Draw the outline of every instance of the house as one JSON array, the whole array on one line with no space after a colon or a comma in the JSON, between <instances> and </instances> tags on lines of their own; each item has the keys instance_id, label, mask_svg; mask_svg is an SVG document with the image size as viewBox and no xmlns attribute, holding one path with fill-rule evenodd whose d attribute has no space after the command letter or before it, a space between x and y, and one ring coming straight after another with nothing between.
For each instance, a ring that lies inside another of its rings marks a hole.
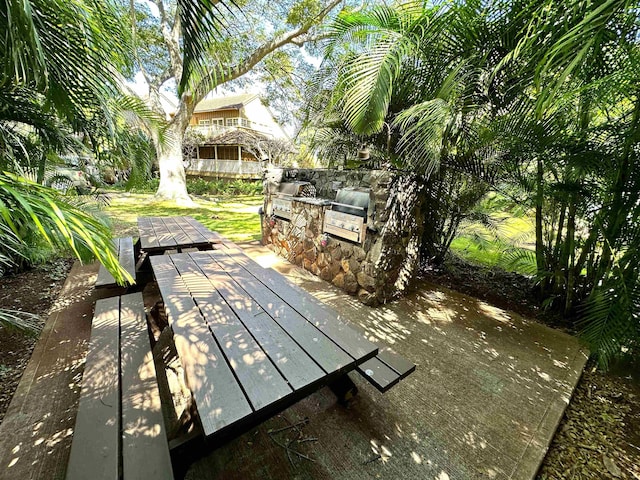
<instances>
[{"instance_id":1,"label":"house","mask_svg":"<svg viewBox=\"0 0 640 480\"><path fill-rule=\"evenodd\" d=\"M270 110L264 105L258 94L243 94L202 100L197 106L191 118L188 132L192 147L187 147L186 155L187 159L186 170L188 175L227 177L237 177L260 178L263 167L262 162L280 163L294 152L291 140L274 118Z\"/></svg>"}]
</instances>

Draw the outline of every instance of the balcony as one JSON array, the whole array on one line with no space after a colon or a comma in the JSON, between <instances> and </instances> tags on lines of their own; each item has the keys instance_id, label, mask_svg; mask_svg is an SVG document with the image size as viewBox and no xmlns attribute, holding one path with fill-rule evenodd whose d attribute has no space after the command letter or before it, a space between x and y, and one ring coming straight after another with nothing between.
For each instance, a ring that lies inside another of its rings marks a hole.
<instances>
[{"instance_id":1,"label":"balcony","mask_svg":"<svg viewBox=\"0 0 640 480\"><path fill-rule=\"evenodd\" d=\"M208 139L233 130L244 130L256 132L268 137L273 138L273 134L268 126L260 123L251 121L245 118L237 117L233 118L219 119L200 120L198 125L189 127L194 131L204 136Z\"/></svg>"}]
</instances>

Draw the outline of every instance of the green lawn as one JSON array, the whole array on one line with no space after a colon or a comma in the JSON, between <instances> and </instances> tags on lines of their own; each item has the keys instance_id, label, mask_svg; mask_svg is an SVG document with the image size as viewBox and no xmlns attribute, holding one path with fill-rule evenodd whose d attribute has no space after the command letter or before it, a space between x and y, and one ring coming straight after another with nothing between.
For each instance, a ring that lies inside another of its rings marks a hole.
<instances>
[{"instance_id":1,"label":"green lawn","mask_svg":"<svg viewBox=\"0 0 640 480\"><path fill-rule=\"evenodd\" d=\"M521 217L514 217L502 212L497 212L492 216L495 216L497 226L495 231L488 230L485 226L478 224L467 225L461 229L460 233L454 240L451 245L452 252L459 257L469 262L490 267L499 267L506 270L528 275L535 273L534 250L534 226L531 220Z\"/></svg>"},{"instance_id":2,"label":"green lawn","mask_svg":"<svg viewBox=\"0 0 640 480\"><path fill-rule=\"evenodd\" d=\"M113 228L114 236L137 235L137 216L191 216L209 228L236 242L247 241L260 239L260 223L258 209L263 204L263 196L238 196L214 198L210 201L193 198L196 203L196 208L179 207L169 202L155 202L152 194L112 193L110 205L103 210L110 217Z\"/></svg>"}]
</instances>

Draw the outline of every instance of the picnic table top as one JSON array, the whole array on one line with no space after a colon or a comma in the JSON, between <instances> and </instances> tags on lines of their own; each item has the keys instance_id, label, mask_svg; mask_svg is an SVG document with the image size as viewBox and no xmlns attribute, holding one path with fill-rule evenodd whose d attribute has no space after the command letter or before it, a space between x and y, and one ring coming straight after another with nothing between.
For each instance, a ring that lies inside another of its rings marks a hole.
<instances>
[{"instance_id":1,"label":"picnic table top","mask_svg":"<svg viewBox=\"0 0 640 480\"><path fill-rule=\"evenodd\" d=\"M278 411L339 377L377 354L378 347L340 320L337 313L274 271L263 268L237 249L222 249L151 257L151 263L174 335L175 344L185 371L186 378L196 403L205 435L209 436L230 428L255 416Z\"/></svg>"},{"instance_id":2,"label":"picnic table top","mask_svg":"<svg viewBox=\"0 0 640 480\"><path fill-rule=\"evenodd\" d=\"M169 249L177 249L193 247L201 247L221 242L223 240L221 236L215 232L213 232L192 217L186 216L172 217L138 217L138 225L141 249L147 252L157 250L163 251Z\"/></svg>"}]
</instances>

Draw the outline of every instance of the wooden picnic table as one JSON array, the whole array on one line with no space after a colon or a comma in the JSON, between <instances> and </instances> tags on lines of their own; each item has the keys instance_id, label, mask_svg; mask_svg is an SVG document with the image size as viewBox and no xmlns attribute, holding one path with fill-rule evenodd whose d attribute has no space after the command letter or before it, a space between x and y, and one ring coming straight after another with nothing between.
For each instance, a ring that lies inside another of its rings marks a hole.
<instances>
[{"instance_id":1,"label":"wooden picnic table","mask_svg":"<svg viewBox=\"0 0 640 480\"><path fill-rule=\"evenodd\" d=\"M379 353L376 346L339 319L337 313L271 269L264 269L239 250L225 248L216 250L156 256L150 258L188 385L195 401L205 436L211 437L269 417L308 395L324 385L343 380L345 374Z\"/></svg>"},{"instance_id":2,"label":"wooden picnic table","mask_svg":"<svg viewBox=\"0 0 640 480\"><path fill-rule=\"evenodd\" d=\"M218 234L212 231L196 220L188 216L172 217L138 217L138 225L141 250L149 254L163 253L168 250L176 250L180 251L185 248L210 249L212 244L223 242L223 238Z\"/></svg>"}]
</instances>

